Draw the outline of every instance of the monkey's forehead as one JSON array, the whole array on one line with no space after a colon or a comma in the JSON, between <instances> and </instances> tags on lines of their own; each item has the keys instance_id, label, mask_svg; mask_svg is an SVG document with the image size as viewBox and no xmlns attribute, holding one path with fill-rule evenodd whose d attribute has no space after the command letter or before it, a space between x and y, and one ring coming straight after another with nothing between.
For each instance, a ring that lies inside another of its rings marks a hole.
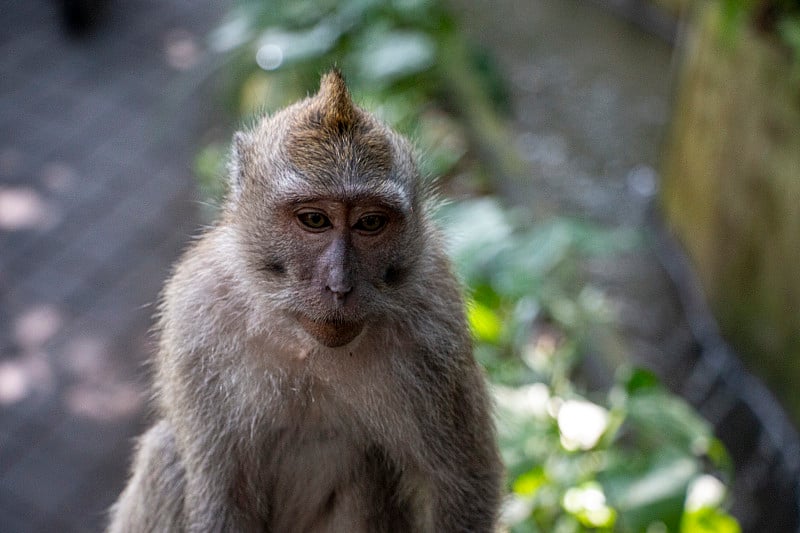
<instances>
[{"instance_id":1,"label":"monkey's forehead","mask_svg":"<svg viewBox=\"0 0 800 533\"><path fill-rule=\"evenodd\" d=\"M324 123L310 118L292 125L283 140L284 149L290 164L310 174L319 175L330 173L385 177L392 173L397 147L392 144L388 130L372 121L364 120L351 123Z\"/></svg>"},{"instance_id":2,"label":"monkey's forehead","mask_svg":"<svg viewBox=\"0 0 800 533\"><path fill-rule=\"evenodd\" d=\"M321 199L332 200L350 204L381 204L400 213L409 214L414 209L413 193L404 183L384 178L374 178L367 181L356 175L331 176L327 179L316 176L310 177L301 172L288 172L283 177L280 184L276 184L274 197L279 203L290 204L310 203Z\"/></svg>"}]
</instances>

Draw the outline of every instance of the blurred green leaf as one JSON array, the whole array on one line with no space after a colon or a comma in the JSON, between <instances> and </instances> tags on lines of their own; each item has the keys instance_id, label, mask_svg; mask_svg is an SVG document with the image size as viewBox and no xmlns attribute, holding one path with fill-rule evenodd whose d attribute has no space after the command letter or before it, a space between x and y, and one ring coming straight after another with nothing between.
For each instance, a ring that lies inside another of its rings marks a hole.
<instances>
[{"instance_id":1,"label":"blurred green leaf","mask_svg":"<svg viewBox=\"0 0 800 533\"><path fill-rule=\"evenodd\" d=\"M654 460L636 465L620 463L617 467L601 476L601 482L606 489L609 501L620 514L620 519L626 531L644 531L653 522L657 520L663 522L669 531L677 531L679 527L688 484L698 473L698 464L690 458L685 456L658 457Z\"/></svg>"},{"instance_id":2,"label":"blurred green leaf","mask_svg":"<svg viewBox=\"0 0 800 533\"><path fill-rule=\"evenodd\" d=\"M741 528L736 520L726 513L716 508L703 507L703 508L685 513L681 522L680 533L741 533Z\"/></svg>"},{"instance_id":3,"label":"blurred green leaf","mask_svg":"<svg viewBox=\"0 0 800 533\"><path fill-rule=\"evenodd\" d=\"M788 17L782 20L778 24L778 29L779 33L784 40L796 53L800 53L800 17L795 16L791 17Z\"/></svg>"},{"instance_id":4,"label":"blurred green leaf","mask_svg":"<svg viewBox=\"0 0 800 533\"><path fill-rule=\"evenodd\" d=\"M477 301L471 300L467 306L467 316L470 327L475 337L480 341L495 344L499 342L503 328L503 324L495 312Z\"/></svg>"},{"instance_id":5,"label":"blurred green leaf","mask_svg":"<svg viewBox=\"0 0 800 533\"><path fill-rule=\"evenodd\" d=\"M197 177L202 197L212 204L216 204L220 202L224 195L226 187L226 183L223 178L227 159L227 146L220 143L212 143L203 148L195 157L194 166L194 172Z\"/></svg>"},{"instance_id":6,"label":"blurred green leaf","mask_svg":"<svg viewBox=\"0 0 800 533\"><path fill-rule=\"evenodd\" d=\"M547 477L543 468L537 467L517 477L513 484L513 492L522 496L534 496L539 489L540 488L547 483Z\"/></svg>"},{"instance_id":7,"label":"blurred green leaf","mask_svg":"<svg viewBox=\"0 0 800 533\"><path fill-rule=\"evenodd\" d=\"M263 70L274 70L282 66L298 61L321 55L330 51L341 35L340 29L326 22L322 22L307 30L297 31L290 31L280 28L270 28L262 33L256 43L256 62Z\"/></svg>"},{"instance_id":8,"label":"blurred green leaf","mask_svg":"<svg viewBox=\"0 0 800 533\"><path fill-rule=\"evenodd\" d=\"M625 367L619 371L620 376L618 380L622 385L626 393L633 395L652 391L660 386L660 382L655 374L649 370L641 368L637 368Z\"/></svg>"},{"instance_id":9,"label":"blurred green leaf","mask_svg":"<svg viewBox=\"0 0 800 533\"><path fill-rule=\"evenodd\" d=\"M501 207L496 199L487 198L456 204L452 204L440 209L438 215L443 221L450 245L450 252L459 267L467 271L470 279L480 277L480 272L477 268L489 262L497 256L498 252L508 246L508 239L511 235L512 230Z\"/></svg>"},{"instance_id":10,"label":"blurred green leaf","mask_svg":"<svg viewBox=\"0 0 800 533\"><path fill-rule=\"evenodd\" d=\"M435 58L435 43L431 38L420 32L400 31L392 31L384 33L378 37L368 37L362 45L362 51L359 62L360 72L365 78L374 82L384 82L393 80L397 78L418 73L432 66Z\"/></svg>"},{"instance_id":11,"label":"blurred green leaf","mask_svg":"<svg viewBox=\"0 0 800 533\"><path fill-rule=\"evenodd\" d=\"M682 450L698 455L706 454L710 441L711 429L709 424L698 415L694 411L685 401L659 388L657 389L645 389L637 391L629 397L627 406L629 420L636 424L637 432L658 448L669 447ZM663 434L668 434L670 438L665 442L663 438Z\"/></svg>"},{"instance_id":12,"label":"blurred green leaf","mask_svg":"<svg viewBox=\"0 0 800 533\"><path fill-rule=\"evenodd\" d=\"M685 402L666 391L651 372L640 369L620 369L616 386L608 393L609 408L595 405L603 415L603 425L580 445L579 430L594 420L575 420L567 429L567 406L596 404L583 399L571 379L571 371L583 348L583 339L594 323L612 327L612 317L602 292L581 280L575 264L580 258L624 250L638 241L629 234L604 230L566 219L554 219L525 229L494 200L484 199L449 206L442 215L451 235L458 235L453 251L458 268L473 291L468 314L478 341L476 352L496 382L515 385L495 388L501 446L508 469L511 490L530 507L529 520L513 524L512 530L568 531L609 530L638 533L654 523L666 524L670 531L678 531L689 483L705 470L707 458L725 471L725 451L711 435L711 428ZM591 509L553 509L559 502L575 504L581 494L598 495L589 488L600 482L610 502ZM525 376L545 383L525 383ZM565 431L573 436L566 440Z\"/></svg>"}]
</instances>

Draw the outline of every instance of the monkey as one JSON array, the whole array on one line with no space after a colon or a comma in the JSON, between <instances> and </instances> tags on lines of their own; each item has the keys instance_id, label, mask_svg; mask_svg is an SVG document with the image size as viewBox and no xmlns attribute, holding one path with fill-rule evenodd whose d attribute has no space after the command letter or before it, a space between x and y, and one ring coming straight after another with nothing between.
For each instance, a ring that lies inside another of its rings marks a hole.
<instances>
[{"instance_id":1,"label":"monkey","mask_svg":"<svg viewBox=\"0 0 800 533\"><path fill-rule=\"evenodd\" d=\"M341 73L335 69L322 76L318 93L258 120L252 128L234 134L229 165L229 187L217 221L188 247L164 287L157 317L158 345L153 362L155 424L138 440L129 482L110 511L109 532L181 531L198 532L493 532L501 502L503 473L484 375L474 358L461 290L432 214L437 202L433 185L419 172L411 143L354 102Z\"/></svg>"}]
</instances>

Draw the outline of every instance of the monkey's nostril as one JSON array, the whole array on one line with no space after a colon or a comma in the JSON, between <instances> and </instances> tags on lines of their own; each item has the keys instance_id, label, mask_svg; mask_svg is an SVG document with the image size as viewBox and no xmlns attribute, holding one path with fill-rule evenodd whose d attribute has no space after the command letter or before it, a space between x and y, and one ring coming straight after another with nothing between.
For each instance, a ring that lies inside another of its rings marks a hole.
<instances>
[{"instance_id":1,"label":"monkey's nostril","mask_svg":"<svg viewBox=\"0 0 800 533\"><path fill-rule=\"evenodd\" d=\"M338 301L344 301L347 296L352 292L352 286L336 285L329 285L325 287L334 297Z\"/></svg>"}]
</instances>

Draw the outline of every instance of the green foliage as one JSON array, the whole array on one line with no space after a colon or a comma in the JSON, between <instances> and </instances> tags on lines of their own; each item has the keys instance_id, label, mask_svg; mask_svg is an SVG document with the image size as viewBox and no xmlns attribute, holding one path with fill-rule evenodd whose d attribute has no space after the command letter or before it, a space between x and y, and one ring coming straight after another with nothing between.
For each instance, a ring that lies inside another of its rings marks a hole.
<instances>
[{"instance_id":1,"label":"green foliage","mask_svg":"<svg viewBox=\"0 0 800 533\"><path fill-rule=\"evenodd\" d=\"M753 28L773 42L777 43L788 51L792 63L790 75L793 83L800 82L800 0L718 0L711 2L704 0L649 0L674 15L691 11L691 7L704 7L712 6L719 16L721 37L729 46L740 42L742 30L747 27Z\"/></svg>"},{"instance_id":2,"label":"green foliage","mask_svg":"<svg viewBox=\"0 0 800 533\"><path fill-rule=\"evenodd\" d=\"M461 121L455 117L448 91L450 77L442 64L446 47L467 48L471 61L470 74L495 105L502 107L506 99L500 79L485 56L471 47L459 34L449 10L439 0L303 0L295 2L264 2L260 0L241 0L223 25L211 35L212 47L226 55L229 83L226 91L231 111L245 119L257 113L277 110L317 90L320 74L335 66L343 70L354 97L396 129L416 140L426 150L421 162L425 174L441 176L453 172L462 161L470 140Z\"/></svg>"},{"instance_id":3,"label":"green foliage","mask_svg":"<svg viewBox=\"0 0 800 533\"><path fill-rule=\"evenodd\" d=\"M777 30L778 34L782 40L792 51L794 61L792 74L795 81L800 81L800 8L793 14L782 18L777 24Z\"/></svg>"},{"instance_id":4,"label":"green foliage","mask_svg":"<svg viewBox=\"0 0 800 533\"><path fill-rule=\"evenodd\" d=\"M613 329L613 315L599 290L582 281L577 264L588 256L619 252L637 244L637 235L618 230L604 230L571 220L556 219L524 229L522 217L506 215L494 200L479 200L445 207L441 215L454 243L451 252L470 290L468 317L477 341L476 352L490 373L498 409L498 431L508 475L511 497L505 511L505 522L512 532L572 532L595 531L697 533L712 530L739 532L737 522L723 511L726 487L718 478L727 479L731 467L721 444L713 437L710 427L686 403L663 388L651 372L622 366L609 390L589 394L576 384L575 373L596 328Z\"/></svg>"},{"instance_id":5,"label":"green foliage","mask_svg":"<svg viewBox=\"0 0 800 533\"><path fill-rule=\"evenodd\" d=\"M707 507L702 508L685 513L681 525L681 532L686 533L741 533L741 529L738 523L729 516L715 508Z\"/></svg>"},{"instance_id":6,"label":"green foliage","mask_svg":"<svg viewBox=\"0 0 800 533\"><path fill-rule=\"evenodd\" d=\"M720 12L726 27L733 28L745 23L756 4L755 0L719 0Z\"/></svg>"},{"instance_id":7,"label":"green foliage","mask_svg":"<svg viewBox=\"0 0 800 533\"><path fill-rule=\"evenodd\" d=\"M794 62L795 76L800 75L800 0L768 0L764 1L748 0L720 0L720 12L722 16L724 34L729 38L735 38L736 31L744 24L750 24L762 31L775 34L781 43L791 51Z\"/></svg>"},{"instance_id":8,"label":"green foliage","mask_svg":"<svg viewBox=\"0 0 800 533\"><path fill-rule=\"evenodd\" d=\"M195 157L194 166L194 171L198 184L201 197L213 201L217 201L223 196L225 186L224 181L219 178L224 174L224 170L227 152L227 147L220 143L211 143L203 148Z\"/></svg>"}]
</instances>

